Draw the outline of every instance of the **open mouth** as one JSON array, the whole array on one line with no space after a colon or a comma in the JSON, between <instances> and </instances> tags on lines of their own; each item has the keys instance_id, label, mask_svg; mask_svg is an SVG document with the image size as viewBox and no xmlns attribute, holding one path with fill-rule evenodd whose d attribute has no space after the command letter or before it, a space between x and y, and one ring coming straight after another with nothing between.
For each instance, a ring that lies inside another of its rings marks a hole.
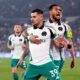
<instances>
[{"instance_id":1,"label":"open mouth","mask_svg":"<svg viewBox=\"0 0 80 80\"><path fill-rule=\"evenodd\" d=\"M55 15L58 17L60 17L60 14Z\"/></svg>"}]
</instances>

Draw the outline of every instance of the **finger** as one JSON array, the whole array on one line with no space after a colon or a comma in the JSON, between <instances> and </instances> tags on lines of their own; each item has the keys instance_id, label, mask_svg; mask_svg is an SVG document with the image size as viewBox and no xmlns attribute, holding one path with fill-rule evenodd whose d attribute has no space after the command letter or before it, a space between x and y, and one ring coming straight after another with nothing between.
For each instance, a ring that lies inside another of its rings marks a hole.
<instances>
[{"instance_id":1,"label":"finger","mask_svg":"<svg viewBox=\"0 0 80 80\"><path fill-rule=\"evenodd\" d=\"M73 67L75 66L73 60L71 63L71 68L75 68Z\"/></svg>"},{"instance_id":2,"label":"finger","mask_svg":"<svg viewBox=\"0 0 80 80\"><path fill-rule=\"evenodd\" d=\"M18 68L21 63L19 62L21 61L19 61L16 66Z\"/></svg>"},{"instance_id":3,"label":"finger","mask_svg":"<svg viewBox=\"0 0 80 80\"><path fill-rule=\"evenodd\" d=\"M66 44L68 42L67 39L66 40L64 37L60 38L62 42L63 40Z\"/></svg>"},{"instance_id":4,"label":"finger","mask_svg":"<svg viewBox=\"0 0 80 80\"><path fill-rule=\"evenodd\" d=\"M37 44L40 44L41 42L41 40L35 40L36 45Z\"/></svg>"},{"instance_id":5,"label":"finger","mask_svg":"<svg viewBox=\"0 0 80 80\"><path fill-rule=\"evenodd\" d=\"M61 43L60 42L60 47L63 48L65 46Z\"/></svg>"},{"instance_id":6,"label":"finger","mask_svg":"<svg viewBox=\"0 0 80 80\"><path fill-rule=\"evenodd\" d=\"M18 63L16 67L18 68L19 67Z\"/></svg>"},{"instance_id":7,"label":"finger","mask_svg":"<svg viewBox=\"0 0 80 80\"><path fill-rule=\"evenodd\" d=\"M71 68L74 68L74 65L71 65Z\"/></svg>"}]
</instances>

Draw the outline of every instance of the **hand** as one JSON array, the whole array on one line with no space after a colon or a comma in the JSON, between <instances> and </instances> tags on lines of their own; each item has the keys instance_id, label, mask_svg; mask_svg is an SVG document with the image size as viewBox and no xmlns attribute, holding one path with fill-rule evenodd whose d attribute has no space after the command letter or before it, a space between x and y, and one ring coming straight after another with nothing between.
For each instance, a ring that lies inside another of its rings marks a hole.
<instances>
[{"instance_id":1,"label":"hand","mask_svg":"<svg viewBox=\"0 0 80 80\"><path fill-rule=\"evenodd\" d=\"M74 68L75 66L75 60L72 60L70 66L70 68Z\"/></svg>"},{"instance_id":2,"label":"hand","mask_svg":"<svg viewBox=\"0 0 80 80\"><path fill-rule=\"evenodd\" d=\"M20 59L17 64L16 67L18 68L20 64L22 64L23 59Z\"/></svg>"},{"instance_id":3,"label":"hand","mask_svg":"<svg viewBox=\"0 0 80 80\"><path fill-rule=\"evenodd\" d=\"M64 48L64 44L63 43L59 43L59 47L62 48Z\"/></svg>"},{"instance_id":4,"label":"hand","mask_svg":"<svg viewBox=\"0 0 80 80\"><path fill-rule=\"evenodd\" d=\"M20 44L24 49L26 46L26 45L22 43Z\"/></svg>"},{"instance_id":5,"label":"hand","mask_svg":"<svg viewBox=\"0 0 80 80\"><path fill-rule=\"evenodd\" d=\"M40 44L41 42L41 40L36 38L38 38L38 36L34 35L35 36L31 36L29 39L30 41L36 44Z\"/></svg>"},{"instance_id":6,"label":"hand","mask_svg":"<svg viewBox=\"0 0 80 80\"><path fill-rule=\"evenodd\" d=\"M14 44L13 46L9 46L10 49L13 50L14 50Z\"/></svg>"},{"instance_id":7,"label":"hand","mask_svg":"<svg viewBox=\"0 0 80 80\"><path fill-rule=\"evenodd\" d=\"M62 37L60 39L60 43L62 47L66 47L67 49L68 41L66 38Z\"/></svg>"}]
</instances>

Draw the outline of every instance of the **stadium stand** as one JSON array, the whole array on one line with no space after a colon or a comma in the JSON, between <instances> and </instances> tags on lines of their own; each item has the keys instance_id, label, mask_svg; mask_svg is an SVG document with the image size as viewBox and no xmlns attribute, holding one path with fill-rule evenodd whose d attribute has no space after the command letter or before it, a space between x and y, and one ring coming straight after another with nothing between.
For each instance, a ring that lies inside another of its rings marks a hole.
<instances>
[{"instance_id":1,"label":"stadium stand","mask_svg":"<svg viewBox=\"0 0 80 80\"><path fill-rule=\"evenodd\" d=\"M48 6L53 3L57 3L60 4L61 7L62 5L63 11L64 16L63 14L63 20L67 20L67 21L71 26L73 30L73 33L75 38L73 39L75 44L73 45L77 45L77 43L80 35L80 27L79 29L80 23L80 13L79 9L80 7L79 3L80 5L80 0L59 0L61 1L57 0L0 0L0 45L4 45L5 43L5 46L0 46L0 52L7 51L8 51L6 47L6 44L8 35L12 33L12 29L14 24L19 23L21 24L30 23L30 14L31 10L36 9L34 8L39 8L43 10L44 11L44 15L47 20L48 16ZM80 44L79 43L78 46L80 46ZM79 47L77 48L79 49Z\"/></svg>"}]
</instances>

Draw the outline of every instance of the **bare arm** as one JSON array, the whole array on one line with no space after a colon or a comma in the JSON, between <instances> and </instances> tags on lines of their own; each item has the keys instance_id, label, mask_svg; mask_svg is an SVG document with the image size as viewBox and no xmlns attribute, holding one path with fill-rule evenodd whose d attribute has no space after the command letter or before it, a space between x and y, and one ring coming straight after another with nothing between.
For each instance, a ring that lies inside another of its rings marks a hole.
<instances>
[{"instance_id":1,"label":"bare arm","mask_svg":"<svg viewBox=\"0 0 80 80\"><path fill-rule=\"evenodd\" d=\"M15 47L11 45L7 45L7 47L11 50L15 49L13 48Z\"/></svg>"},{"instance_id":2,"label":"bare arm","mask_svg":"<svg viewBox=\"0 0 80 80\"><path fill-rule=\"evenodd\" d=\"M60 39L55 39L54 42L57 47L60 48L66 47L69 51L71 55L72 59L70 66L72 68L74 68L75 64L76 59L75 61L76 58L75 57L75 53L73 45L72 39L68 39L62 38L65 40L61 41L63 40L59 38Z\"/></svg>"},{"instance_id":3,"label":"bare arm","mask_svg":"<svg viewBox=\"0 0 80 80\"><path fill-rule=\"evenodd\" d=\"M27 30L25 30L22 34L25 38L32 42L36 44L40 44L41 42L41 40L36 38L38 38L38 36L36 35L32 35L30 36L27 32Z\"/></svg>"},{"instance_id":4,"label":"bare arm","mask_svg":"<svg viewBox=\"0 0 80 80\"><path fill-rule=\"evenodd\" d=\"M75 59L75 53L73 45L72 39L68 39L68 40L70 43L70 48L68 45L68 49L71 55L72 59L70 67L73 68L74 68L75 64L76 59L75 61L76 57Z\"/></svg>"},{"instance_id":5,"label":"bare arm","mask_svg":"<svg viewBox=\"0 0 80 80\"><path fill-rule=\"evenodd\" d=\"M23 60L29 52L29 48L27 47L26 47L23 54L22 55L18 62L16 67L18 68L18 67L22 62Z\"/></svg>"},{"instance_id":6,"label":"bare arm","mask_svg":"<svg viewBox=\"0 0 80 80\"><path fill-rule=\"evenodd\" d=\"M24 32L23 30L22 36L23 34L24 38L29 39L26 37L30 34L27 33L27 30L25 30Z\"/></svg>"},{"instance_id":7,"label":"bare arm","mask_svg":"<svg viewBox=\"0 0 80 80\"><path fill-rule=\"evenodd\" d=\"M64 40L64 42L60 39L62 38L56 38L58 39L54 39L53 42L56 47L61 48L65 47L66 42Z\"/></svg>"}]
</instances>

